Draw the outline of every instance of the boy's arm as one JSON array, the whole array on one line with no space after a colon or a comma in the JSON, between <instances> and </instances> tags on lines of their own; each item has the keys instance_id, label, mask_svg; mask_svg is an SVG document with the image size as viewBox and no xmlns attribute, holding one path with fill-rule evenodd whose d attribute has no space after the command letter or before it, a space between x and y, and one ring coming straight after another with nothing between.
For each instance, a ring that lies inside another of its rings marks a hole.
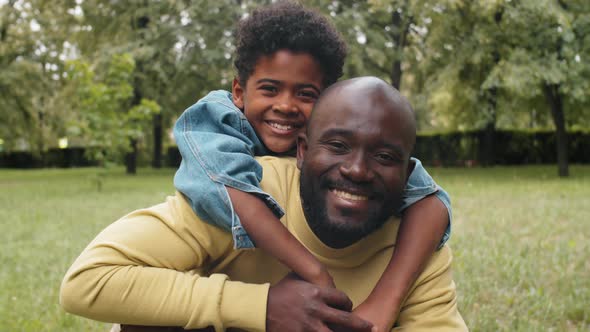
<instances>
[{"instance_id":1,"label":"boy's arm","mask_svg":"<svg viewBox=\"0 0 590 332\"><path fill-rule=\"evenodd\" d=\"M391 328L409 290L412 286L437 247L447 227L448 221L448 214L445 206L435 195L431 195L410 206L404 213L398 234L395 249L392 257L382 276L369 297L354 311L362 317L370 321L385 331Z\"/></svg>"},{"instance_id":2,"label":"boy's arm","mask_svg":"<svg viewBox=\"0 0 590 332\"><path fill-rule=\"evenodd\" d=\"M229 195L235 210L241 221L242 225L258 248L262 249L269 253L295 272L305 280L321 286L330 287L334 287L334 283L325 266L318 261L283 225L259 198L251 194L227 187Z\"/></svg>"},{"instance_id":3,"label":"boy's arm","mask_svg":"<svg viewBox=\"0 0 590 332\"><path fill-rule=\"evenodd\" d=\"M451 210L448 194L437 185L418 159L412 158L415 166L409 178L405 191L404 203L405 208L397 238L394 253L385 271L369 298L356 309L361 316L373 322L380 329L384 331L388 330L394 322L398 312L410 288L414 283L435 249L442 247L448 238L450 229Z\"/></svg>"},{"instance_id":4,"label":"boy's arm","mask_svg":"<svg viewBox=\"0 0 590 332\"><path fill-rule=\"evenodd\" d=\"M451 267L452 259L451 249L445 246L432 255L425 268L411 289L400 311L395 328L391 331L419 331L447 332L469 331L457 308L457 297L455 284L452 279Z\"/></svg>"}]
</instances>

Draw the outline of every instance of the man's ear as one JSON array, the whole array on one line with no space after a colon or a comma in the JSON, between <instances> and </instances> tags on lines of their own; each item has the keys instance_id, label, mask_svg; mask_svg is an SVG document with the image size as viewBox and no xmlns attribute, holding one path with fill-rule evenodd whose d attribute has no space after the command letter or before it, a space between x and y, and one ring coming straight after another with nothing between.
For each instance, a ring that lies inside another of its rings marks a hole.
<instances>
[{"instance_id":1,"label":"man's ear","mask_svg":"<svg viewBox=\"0 0 590 332\"><path fill-rule=\"evenodd\" d=\"M244 99L243 101L244 93L244 89L241 85L238 78L234 77L232 85L232 97L234 105L243 111L244 107Z\"/></svg>"},{"instance_id":2,"label":"man's ear","mask_svg":"<svg viewBox=\"0 0 590 332\"><path fill-rule=\"evenodd\" d=\"M305 156L306 153L308 148L307 142L307 138L305 134L306 133L300 133L297 138L297 168L301 170Z\"/></svg>"}]
</instances>

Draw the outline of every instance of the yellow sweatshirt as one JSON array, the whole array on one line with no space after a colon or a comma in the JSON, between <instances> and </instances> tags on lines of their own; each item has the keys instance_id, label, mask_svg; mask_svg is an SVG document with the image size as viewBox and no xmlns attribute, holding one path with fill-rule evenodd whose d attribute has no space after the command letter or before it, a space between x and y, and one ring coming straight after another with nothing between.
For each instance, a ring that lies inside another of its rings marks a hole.
<instances>
[{"instance_id":1,"label":"yellow sweatshirt","mask_svg":"<svg viewBox=\"0 0 590 332\"><path fill-rule=\"evenodd\" d=\"M180 326L191 329L213 326L218 332L230 327L264 332L265 326L268 286L285 276L288 270L273 258L258 250L233 250L231 234L199 220L183 196L178 193L161 204L132 212L109 226L94 239L76 260L67 273L61 285L60 302L66 311L100 321L139 325ZM366 298L383 272L391 256L395 243L399 220L391 218L379 231L344 249L333 249L323 244L308 227L303 214L299 193L299 172L292 158L262 157L258 159L264 169L263 190L271 194L286 211L281 221L297 238L327 266L338 288L346 293L356 306ZM451 274L451 250L446 246L436 252L412 288L399 315L396 329L412 331L463 331L467 329L457 309L455 287Z\"/></svg>"}]
</instances>

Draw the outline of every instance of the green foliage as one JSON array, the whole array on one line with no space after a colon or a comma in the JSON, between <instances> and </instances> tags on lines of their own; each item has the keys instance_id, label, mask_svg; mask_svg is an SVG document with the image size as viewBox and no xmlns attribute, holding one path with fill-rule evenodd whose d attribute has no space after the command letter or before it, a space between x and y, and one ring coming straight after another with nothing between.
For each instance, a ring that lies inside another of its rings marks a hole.
<instances>
[{"instance_id":1,"label":"green foliage","mask_svg":"<svg viewBox=\"0 0 590 332\"><path fill-rule=\"evenodd\" d=\"M123 154L131 150L130 139L139 140L143 138L146 126L153 115L160 112L160 106L152 100L142 99L138 105L132 106L131 103L134 93L131 82L135 68L134 59L128 54L114 55L110 61L102 65L102 72L105 76L98 76L89 63L79 60L68 61L66 73L67 84L63 92L62 98L70 109L76 109L75 117L70 118L68 133L70 137L77 137L88 145L86 152L89 157L102 163L119 161Z\"/></svg>"},{"instance_id":2,"label":"green foliage","mask_svg":"<svg viewBox=\"0 0 590 332\"><path fill-rule=\"evenodd\" d=\"M493 123L498 128L553 128L552 119L543 87L552 83L562 98L568 129L589 128L590 52L590 8L587 0L477 0L473 1L455 0L380 0L358 1L304 0L304 4L315 7L330 17L349 44L350 54L345 65L345 77L374 74L391 82L401 78L401 91L409 97L416 110L421 129L478 129ZM154 101L160 108L159 113L149 106L147 113L157 114L162 127L168 129L181 112L211 89L229 88L234 74L231 61L233 49L232 30L236 21L252 8L271 2L267 0L173 1L140 1L58 0L50 2L39 0L10 1L0 4L0 107L0 134L5 151L20 147L40 151L51 148L58 137L95 130L111 133L88 115L80 114L85 107L73 107L72 87L70 73L73 60L85 63L89 68L79 68L79 79L87 82L86 107L97 109L90 101L100 102L108 114L118 102L125 104L120 113L133 114L143 98ZM122 130L111 140L119 142L123 136L140 140L140 153L156 139L146 126L149 119L123 121L137 126L113 124ZM113 63L113 59L125 53L136 66L129 72L127 62ZM123 102L131 89L131 101ZM115 145L104 137L99 141ZM104 92L108 97L98 98ZM118 85L124 89L113 90Z\"/></svg>"},{"instance_id":3,"label":"green foliage","mask_svg":"<svg viewBox=\"0 0 590 332\"><path fill-rule=\"evenodd\" d=\"M566 119L578 115L570 123L581 121L587 117L589 83L587 78L590 73L590 63L584 60L590 56L587 41L590 30L590 6L587 1L526 0L518 1L448 1L439 3L437 10L430 13L431 23L421 51L425 57L420 66L419 74L426 83L423 87L413 87L426 96L428 108L446 121L434 123L457 128L480 128L491 119L500 123L509 123L534 106L538 112L549 114L550 108L547 104L543 93L544 85L557 84L565 100ZM496 107L492 110L488 102L493 96ZM516 99L521 107L515 108L509 107ZM510 124L511 127L523 125L521 121ZM539 100L544 107L538 108Z\"/></svg>"}]
</instances>

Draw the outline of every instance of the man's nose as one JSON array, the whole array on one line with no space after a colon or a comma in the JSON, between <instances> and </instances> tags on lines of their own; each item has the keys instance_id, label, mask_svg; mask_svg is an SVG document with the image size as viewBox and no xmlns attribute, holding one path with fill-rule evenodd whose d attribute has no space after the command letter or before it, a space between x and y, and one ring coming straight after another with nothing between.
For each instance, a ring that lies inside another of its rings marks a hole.
<instances>
[{"instance_id":1,"label":"man's nose","mask_svg":"<svg viewBox=\"0 0 590 332\"><path fill-rule=\"evenodd\" d=\"M346 161L341 164L340 169L341 174L348 179L354 182L360 183L373 181L374 177L374 173L367 158L368 158L364 153L360 152L351 155Z\"/></svg>"}]
</instances>

